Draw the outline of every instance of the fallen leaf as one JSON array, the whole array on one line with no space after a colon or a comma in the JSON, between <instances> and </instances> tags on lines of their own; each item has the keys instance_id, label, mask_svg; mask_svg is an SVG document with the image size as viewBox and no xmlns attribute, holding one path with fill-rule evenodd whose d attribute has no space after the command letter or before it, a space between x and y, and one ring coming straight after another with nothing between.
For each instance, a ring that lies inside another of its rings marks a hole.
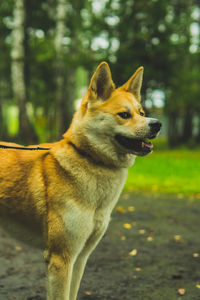
<instances>
[{"instance_id":1,"label":"fallen leaf","mask_svg":"<svg viewBox=\"0 0 200 300\"><path fill-rule=\"evenodd\" d=\"M129 206L128 209L129 212L134 212L135 211L135 207L133 206Z\"/></svg>"},{"instance_id":2,"label":"fallen leaf","mask_svg":"<svg viewBox=\"0 0 200 300\"><path fill-rule=\"evenodd\" d=\"M116 209L117 212L120 213L125 213L126 211L122 206L118 206Z\"/></svg>"},{"instance_id":3,"label":"fallen leaf","mask_svg":"<svg viewBox=\"0 0 200 300\"><path fill-rule=\"evenodd\" d=\"M129 255L132 256L136 256L137 254L137 249L133 249L130 253L129 251Z\"/></svg>"},{"instance_id":4,"label":"fallen leaf","mask_svg":"<svg viewBox=\"0 0 200 300\"><path fill-rule=\"evenodd\" d=\"M21 251L22 249L23 248L19 246L15 246L15 250L17 251Z\"/></svg>"},{"instance_id":5,"label":"fallen leaf","mask_svg":"<svg viewBox=\"0 0 200 300\"><path fill-rule=\"evenodd\" d=\"M178 289L178 294L180 295L184 295L186 292L186 290L182 288Z\"/></svg>"},{"instance_id":6,"label":"fallen leaf","mask_svg":"<svg viewBox=\"0 0 200 300\"><path fill-rule=\"evenodd\" d=\"M193 257L195 258L199 257L199 253L193 253Z\"/></svg>"},{"instance_id":7,"label":"fallen leaf","mask_svg":"<svg viewBox=\"0 0 200 300\"><path fill-rule=\"evenodd\" d=\"M90 295L93 294L89 291L85 291L85 295Z\"/></svg>"},{"instance_id":8,"label":"fallen leaf","mask_svg":"<svg viewBox=\"0 0 200 300\"><path fill-rule=\"evenodd\" d=\"M152 242L153 240L154 239L150 236L148 236L147 239L148 242Z\"/></svg>"},{"instance_id":9,"label":"fallen leaf","mask_svg":"<svg viewBox=\"0 0 200 300\"><path fill-rule=\"evenodd\" d=\"M130 225L132 224L127 223L123 224L123 227L127 229L129 229L133 226Z\"/></svg>"},{"instance_id":10,"label":"fallen leaf","mask_svg":"<svg viewBox=\"0 0 200 300\"><path fill-rule=\"evenodd\" d=\"M140 272L142 270L140 269L142 268L139 267L135 268L136 273L137 272Z\"/></svg>"},{"instance_id":11,"label":"fallen leaf","mask_svg":"<svg viewBox=\"0 0 200 300\"><path fill-rule=\"evenodd\" d=\"M200 289L200 284L196 284L196 288Z\"/></svg>"},{"instance_id":12,"label":"fallen leaf","mask_svg":"<svg viewBox=\"0 0 200 300\"><path fill-rule=\"evenodd\" d=\"M145 234L146 232L146 230L144 229L140 229L139 232L141 234Z\"/></svg>"},{"instance_id":13,"label":"fallen leaf","mask_svg":"<svg viewBox=\"0 0 200 300\"><path fill-rule=\"evenodd\" d=\"M173 240L178 243L183 243L184 241L181 235L174 235Z\"/></svg>"}]
</instances>

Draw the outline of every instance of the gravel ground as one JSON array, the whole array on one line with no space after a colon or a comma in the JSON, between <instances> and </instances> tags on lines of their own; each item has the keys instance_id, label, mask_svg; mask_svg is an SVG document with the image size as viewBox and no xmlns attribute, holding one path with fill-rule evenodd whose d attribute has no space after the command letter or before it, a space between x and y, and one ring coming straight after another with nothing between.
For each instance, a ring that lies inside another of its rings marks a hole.
<instances>
[{"instance_id":1,"label":"gravel ground","mask_svg":"<svg viewBox=\"0 0 200 300\"><path fill-rule=\"evenodd\" d=\"M163 195L159 196L124 193L121 198L112 216L112 220L107 232L101 242L91 256L88 262L79 293L79 300L130 300L134 299L141 300L151 299L156 300L178 300L182 299L193 300L200 299L200 241L198 232L200 227L200 199L186 199L182 195L176 196ZM45 300L45 270L42 251L20 243L0 228L0 300Z\"/></svg>"}]
</instances>

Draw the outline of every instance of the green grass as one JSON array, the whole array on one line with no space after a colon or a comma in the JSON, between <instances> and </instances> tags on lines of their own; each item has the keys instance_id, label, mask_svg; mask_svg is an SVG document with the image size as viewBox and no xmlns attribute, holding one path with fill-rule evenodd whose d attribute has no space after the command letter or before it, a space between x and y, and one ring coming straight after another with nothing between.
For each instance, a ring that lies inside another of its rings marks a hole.
<instances>
[{"instance_id":1,"label":"green grass","mask_svg":"<svg viewBox=\"0 0 200 300\"><path fill-rule=\"evenodd\" d=\"M196 194L200 198L200 150L193 150L180 149L176 150L156 150L150 155L146 157L142 158L138 157L133 167L129 169L129 173L127 181L124 189L131 190L147 192L151 191L161 193L167 193L183 195L192 195Z\"/></svg>"}]
</instances>

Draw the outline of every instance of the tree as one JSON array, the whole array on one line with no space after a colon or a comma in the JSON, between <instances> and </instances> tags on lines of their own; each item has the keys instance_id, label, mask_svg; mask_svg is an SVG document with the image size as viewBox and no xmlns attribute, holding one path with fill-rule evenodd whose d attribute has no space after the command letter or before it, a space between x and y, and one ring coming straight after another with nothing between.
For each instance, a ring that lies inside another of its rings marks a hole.
<instances>
[{"instance_id":1,"label":"tree","mask_svg":"<svg viewBox=\"0 0 200 300\"><path fill-rule=\"evenodd\" d=\"M58 128L57 137L59 137L65 132L71 121L74 111L74 103L76 92L76 85L75 81L78 67L81 65L86 65L86 61L89 61L88 56L89 46L84 46L85 39L86 37L84 25L84 16L83 11L89 15L90 4L87 0L81 1L75 0L68 2L64 0L57 0L56 15L55 38L56 61L55 66L56 96L57 124Z\"/></svg>"},{"instance_id":2,"label":"tree","mask_svg":"<svg viewBox=\"0 0 200 300\"><path fill-rule=\"evenodd\" d=\"M0 63L0 139L4 139L8 137L8 126L5 114L5 107L7 107L11 102L10 100L12 96L10 88L11 84L10 77L10 51L9 44L7 41L9 37L11 30L8 24L10 23L8 18L4 17L8 15L9 15L13 8L13 4L12 2L8 0L8 1L0 3L0 58L1 56Z\"/></svg>"},{"instance_id":3,"label":"tree","mask_svg":"<svg viewBox=\"0 0 200 300\"><path fill-rule=\"evenodd\" d=\"M198 119L199 105L199 40L194 43L190 28L194 21L199 27L198 0L148 1L113 0L98 2L73 0L69 1L61 0L47 0L41 1L27 0L21 1L3 0L0 4L0 52L2 59L0 63L0 101L1 129L6 132L5 110L2 106L3 101L7 105L14 103L19 103L20 115L20 139L33 135L33 124L37 133L43 141L50 140L60 137L70 124L74 108L73 100L78 96L76 80L82 76L87 81L87 72L91 73L99 61L105 60L109 62L111 66L115 83L120 86L141 64L145 66L145 73L142 93L144 102L155 89L161 89L165 94L165 113L169 121L169 141L172 146L179 142L188 143L194 132L194 114ZM14 11L14 24L12 45L9 44L9 37L12 21L9 21L12 10ZM14 100L10 91L10 80L11 76L13 81L13 88ZM77 75L80 66L88 71ZM12 62L7 55L12 47ZM32 114L26 109L27 103L32 110ZM195 137L199 140L200 128ZM18 24L16 20L18 10ZM10 77L10 68L13 72ZM16 38L17 34L21 39Z\"/></svg>"},{"instance_id":4,"label":"tree","mask_svg":"<svg viewBox=\"0 0 200 300\"><path fill-rule=\"evenodd\" d=\"M172 3L166 0L162 1L136 1L122 0L117 2L118 4L113 0L108 2L110 13L112 13L112 6L115 5L115 12L114 16L118 16L118 21L111 32L119 41L120 45L115 54L115 59L112 68L116 77L115 82L122 83L139 65L144 65L145 69L145 73L143 91L148 93L156 89L162 89L166 96L165 109L169 122L168 138L171 146L174 146L179 143L187 143L191 138L193 134L193 121L197 98L196 95L199 94L199 88L194 83L199 77L199 69L195 68L194 63L195 56L191 50L192 43L191 30L191 25L194 21L192 17L194 11L197 10L197 1L193 0L174 0ZM146 96L143 93L145 101ZM195 45L198 49L199 46Z\"/></svg>"},{"instance_id":5,"label":"tree","mask_svg":"<svg viewBox=\"0 0 200 300\"><path fill-rule=\"evenodd\" d=\"M37 137L34 131L33 127L30 122L28 116L26 104L27 94L27 90L25 82L24 69L25 71L24 58L24 39L25 29L24 27L25 17L24 0L16 0L13 15L13 21L14 25L12 33L12 44L11 57L12 59L11 68L12 84L14 97L17 101L19 109L19 139L24 141L27 143L37 143Z\"/></svg>"},{"instance_id":6,"label":"tree","mask_svg":"<svg viewBox=\"0 0 200 300\"><path fill-rule=\"evenodd\" d=\"M64 76L65 72L64 71L64 64L63 55L64 57L63 40L65 35L66 29L65 23L66 19L66 1L64 0L57 0L56 15L55 41L56 62L55 69L56 91L56 106L57 128L57 138L58 136L60 139L60 135L63 134L66 128L65 127L66 118L65 109L64 110L65 105L64 84L65 83Z\"/></svg>"},{"instance_id":7,"label":"tree","mask_svg":"<svg viewBox=\"0 0 200 300\"><path fill-rule=\"evenodd\" d=\"M170 89L169 97L167 99L165 111L169 119L169 143L172 147L178 144L191 144L192 138L194 141L193 130L194 126L193 122L195 114L198 109L199 102L198 100L199 88L197 88L197 82L200 75L199 69L197 66L197 58L198 54L190 50L194 47L191 29L191 26L194 21L192 15L196 8L197 8L194 0L187 1L185 0L176 0L171 7L171 13L173 17L172 24L173 33L170 38L172 46L168 61L172 66L172 75L169 84L168 89Z\"/></svg>"}]
</instances>

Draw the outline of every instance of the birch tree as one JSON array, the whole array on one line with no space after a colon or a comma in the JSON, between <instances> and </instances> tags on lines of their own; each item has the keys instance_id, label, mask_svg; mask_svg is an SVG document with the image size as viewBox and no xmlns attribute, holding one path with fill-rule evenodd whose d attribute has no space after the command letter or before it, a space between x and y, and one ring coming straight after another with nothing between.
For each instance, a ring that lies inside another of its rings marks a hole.
<instances>
[{"instance_id":1,"label":"birch tree","mask_svg":"<svg viewBox=\"0 0 200 300\"><path fill-rule=\"evenodd\" d=\"M57 87L56 94L56 108L57 130L57 137L60 137L61 133L62 135L66 129L65 127L64 129L65 119L65 105L64 100L65 102L64 95L64 67L63 58L64 54L63 43L63 39L65 35L65 30L66 8L66 0L57 0L56 15L56 20L55 39L56 61L55 70L56 68L56 89Z\"/></svg>"},{"instance_id":2,"label":"birch tree","mask_svg":"<svg viewBox=\"0 0 200 300\"><path fill-rule=\"evenodd\" d=\"M12 40L11 61L12 59L11 66L11 73L13 93L14 97L17 101L19 109L19 137L20 141L23 141L27 143L33 143L37 141L37 137L36 136L29 120L27 112L26 103L27 92L25 83L24 70L25 67L24 62L24 44L25 30L24 26L25 20L25 15L24 0L15 0L15 3L13 15L13 23Z\"/></svg>"}]
</instances>

